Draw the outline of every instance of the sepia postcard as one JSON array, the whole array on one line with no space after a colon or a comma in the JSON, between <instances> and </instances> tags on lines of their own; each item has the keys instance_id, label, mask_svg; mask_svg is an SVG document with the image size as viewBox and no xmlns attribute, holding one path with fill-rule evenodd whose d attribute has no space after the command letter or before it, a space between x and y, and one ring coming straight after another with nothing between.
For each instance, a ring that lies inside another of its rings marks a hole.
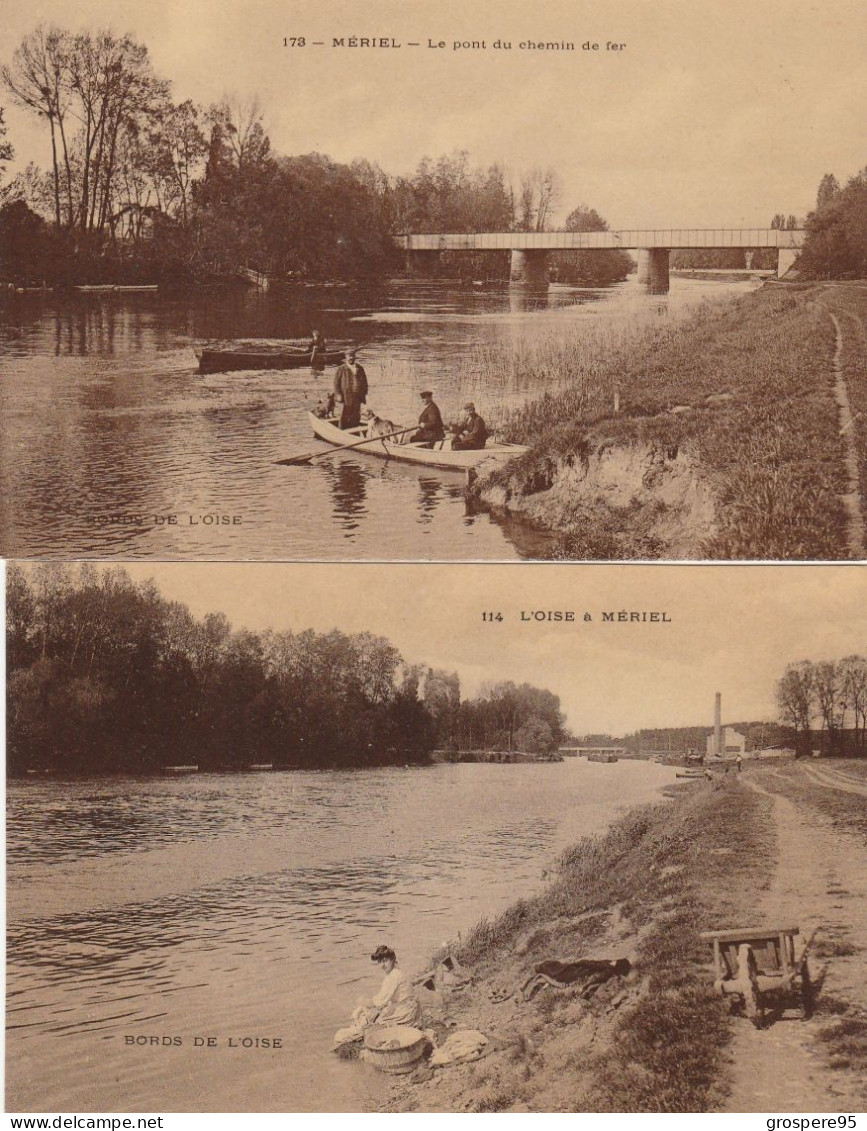
<instances>
[{"instance_id":1,"label":"sepia postcard","mask_svg":"<svg viewBox=\"0 0 867 1131\"><path fill-rule=\"evenodd\" d=\"M605 3L427 0L79 0L6 0L0 20L0 572L5 579L6 957L5 1111L23 1113L118 1112L158 1129L146 1114L683 1113L833 1112L847 1131L866 1104L867 542L867 285L863 0L669 0Z\"/></svg>"},{"instance_id":2,"label":"sepia postcard","mask_svg":"<svg viewBox=\"0 0 867 1131\"><path fill-rule=\"evenodd\" d=\"M864 559L865 341L864 2L839 0L827 12L809 0L680 0L532 4L483 0L227 0L6 1L0 79L0 393L3 409L0 550L8 558L275 560L857 560Z\"/></svg>"},{"instance_id":3,"label":"sepia postcard","mask_svg":"<svg viewBox=\"0 0 867 1131\"><path fill-rule=\"evenodd\" d=\"M777 566L153 563L10 564L7 568L8 761L6 1110L17 1112L584 1112L863 1112L867 877L864 842L867 783L867 573L858 565Z\"/></svg>"}]
</instances>

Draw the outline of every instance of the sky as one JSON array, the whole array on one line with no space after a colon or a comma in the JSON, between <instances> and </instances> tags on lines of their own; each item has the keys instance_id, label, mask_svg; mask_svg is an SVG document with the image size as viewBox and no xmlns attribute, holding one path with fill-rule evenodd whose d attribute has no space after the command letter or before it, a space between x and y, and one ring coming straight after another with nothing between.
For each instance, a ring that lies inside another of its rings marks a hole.
<instances>
[{"instance_id":1,"label":"sky","mask_svg":"<svg viewBox=\"0 0 867 1131\"><path fill-rule=\"evenodd\" d=\"M123 565L137 582L152 577L165 597L185 603L198 618L217 610L225 613L235 628L364 632L387 636L408 661L459 672L464 696L477 694L483 684L507 679L546 687L558 694L574 732L623 734L644 727L713 724L714 693L722 693L724 722L775 720L775 683L790 661L833 659L867 651L867 571L861 566L728 566L532 564L494 565L273 564L247 563L144 563ZM667 612L670 622L605 622L602 612ZM522 621L521 614L574 611L574 622ZM483 621L486 612L503 614L503 621Z\"/></svg>"},{"instance_id":2,"label":"sky","mask_svg":"<svg viewBox=\"0 0 867 1131\"><path fill-rule=\"evenodd\" d=\"M802 217L814 205L817 185L827 171L844 181L864 166L867 117L867 22L863 0L624 0L546 0L545 5L502 0L231 0L77 0L4 0L3 62L39 20L74 30L108 27L146 43L158 72L173 81L175 98L209 104L227 94L260 96L273 146L278 153L322 152L343 163L359 157L377 160L390 174L410 173L421 158L466 148L475 164L502 163L514 180L528 168L554 166L562 185L557 221L582 202L598 209L614 228L766 226L777 211ZM0 93L17 157L13 170L30 160L49 165L48 132ZM353 36L398 40L397 49L335 48L332 39ZM521 42L574 43L575 52L520 49ZM283 47L291 37L306 39L305 47ZM454 49L454 44L476 41L486 47Z\"/></svg>"}]
</instances>

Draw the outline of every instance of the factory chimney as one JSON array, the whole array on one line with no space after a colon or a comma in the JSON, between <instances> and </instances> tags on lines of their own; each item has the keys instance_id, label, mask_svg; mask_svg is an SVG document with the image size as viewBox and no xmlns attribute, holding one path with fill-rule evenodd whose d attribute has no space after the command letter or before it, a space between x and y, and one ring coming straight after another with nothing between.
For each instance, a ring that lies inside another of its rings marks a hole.
<instances>
[{"instance_id":1,"label":"factory chimney","mask_svg":"<svg viewBox=\"0 0 867 1131\"><path fill-rule=\"evenodd\" d=\"M714 734L713 753L715 757L720 757L722 753L721 722L721 692L716 692L715 697L714 720Z\"/></svg>"}]
</instances>

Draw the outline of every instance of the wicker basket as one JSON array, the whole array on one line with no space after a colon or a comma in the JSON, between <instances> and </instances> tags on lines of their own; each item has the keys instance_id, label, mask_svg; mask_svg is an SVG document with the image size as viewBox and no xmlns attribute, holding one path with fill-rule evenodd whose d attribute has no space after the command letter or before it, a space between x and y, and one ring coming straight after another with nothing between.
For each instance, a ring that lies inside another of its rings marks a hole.
<instances>
[{"instance_id":1,"label":"wicker basket","mask_svg":"<svg viewBox=\"0 0 867 1131\"><path fill-rule=\"evenodd\" d=\"M411 1072L423 1057L426 1039L422 1031L414 1027L398 1025L390 1026L370 1026L364 1033L365 1059L381 1071L392 1074L401 1074Z\"/></svg>"}]
</instances>

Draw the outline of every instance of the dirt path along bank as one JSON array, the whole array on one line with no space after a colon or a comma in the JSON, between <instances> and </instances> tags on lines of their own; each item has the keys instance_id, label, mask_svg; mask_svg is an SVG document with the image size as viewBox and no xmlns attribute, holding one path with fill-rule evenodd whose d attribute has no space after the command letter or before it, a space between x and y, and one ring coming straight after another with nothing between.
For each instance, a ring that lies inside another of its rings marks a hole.
<instances>
[{"instance_id":1,"label":"dirt path along bank","mask_svg":"<svg viewBox=\"0 0 867 1131\"><path fill-rule=\"evenodd\" d=\"M724 1109L731 1112L780 1111L795 1112L863 1111L867 1095L867 1080L847 1067L842 1057L834 1057L829 1032L835 1028L867 1028L867 983L864 956L867 952L867 870L864 847L857 834L837 828L827 818L774 792L774 775L763 775L755 782L748 773L746 781L771 799L776 838L776 861L771 885L759 904L757 921L769 924L798 924L803 939L815 937L810 962L811 975L818 987L816 1015L806 1022L789 1012L766 1029L758 1030L744 1020L735 1026L731 1052L731 1090ZM809 764L802 769L808 781L867 794L865 787L844 780L831 769L826 775Z\"/></svg>"}]
</instances>

